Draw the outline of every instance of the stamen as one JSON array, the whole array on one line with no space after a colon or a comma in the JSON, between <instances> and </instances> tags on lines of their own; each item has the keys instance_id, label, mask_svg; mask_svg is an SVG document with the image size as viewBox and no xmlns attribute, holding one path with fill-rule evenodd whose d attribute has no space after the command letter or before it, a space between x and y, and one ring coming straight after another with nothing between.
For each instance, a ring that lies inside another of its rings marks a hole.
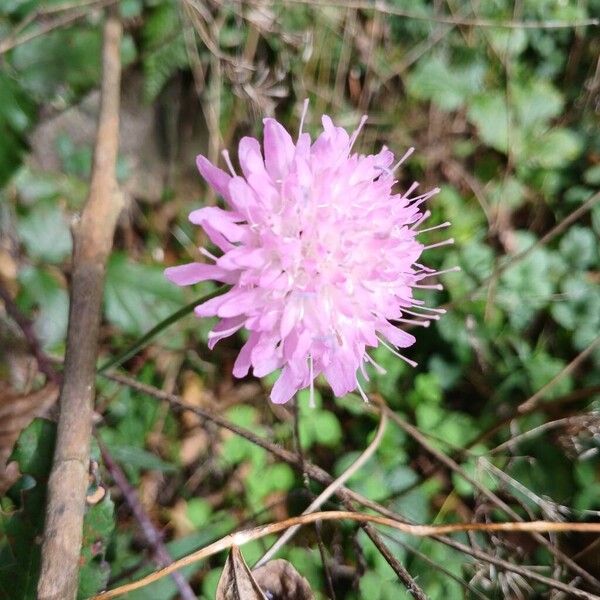
<instances>
[{"instance_id":1,"label":"stamen","mask_svg":"<svg viewBox=\"0 0 600 600\"><path fill-rule=\"evenodd\" d=\"M436 313L442 314L446 314L446 309L440 308L435 308L429 307L422 305L424 306L419 306L420 309L430 311Z\"/></svg>"},{"instance_id":2,"label":"stamen","mask_svg":"<svg viewBox=\"0 0 600 600\"><path fill-rule=\"evenodd\" d=\"M350 138L349 143L348 154L350 154L354 144L364 125L368 119L368 115L363 115L360 120L359 124L356 130L355 130Z\"/></svg>"},{"instance_id":3,"label":"stamen","mask_svg":"<svg viewBox=\"0 0 600 600\"><path fill-rule=\"evenodd\" d=\"M422 279L429 278L427 277L435 276L451 272L456 272L461 271L461 269L458 265L454 267L450 268L425 274L420 278Z\"/></svg>"},{"instance_id":4,"label":"stamen","mask_svg":"<svg viewBox=\"0 0 600 600\"><path fill-rule=\"evenodd\" d=\"M414 147L410 147L406 152L400 159L392 168L391 171L392 173L396 171L402 163L406 161L414 152L415 148Z\"/></svg>"},{"instance_id":5,"label":"stamen","mask_svg":"<svg viewBox=\"0 0 600 600\"><path fill-rule=\"evenodd\" d=\"M200 246L199 250L200 254L201 254L210 259L215 261L215 262L219 259L215 255L210 252L205 248Z\"/></svg>"},{"instance_id":6,"label":"stamen","mask_svg":"<svg viewBox=\"0 0 600 600\"><path fill-rule=\"evenodd\" d=\"M421 326L427 328L430 326L430 321L420 321L409 319L399 318L397 318L392 320L404 323L411 325L416 325Z\"/></svg>"},{"instance_id":7,"label":"stamen","mask_svg":"<svg viewBox=\"0 0 600 600\"><path fill-rule=\"evenodd\" d=\"M379 374L383 375L387 374L387 370L378 363L369 355L365 351L364 357L367 361L371 363Z\"/></svg>"},{"instance_id":8,"label":"stamen","mask_svg":"<svg viewBox=\"0 0 600 600\"><path fill-rule=\"evenodd\" d=\"M435 315L433 315L427 316L411 310L405 308L401 308L401 312L409 314L419 317L434 320L439 320L441 316L433 314Z\"/></svg>"},{"instance_id":9,"label":"stamen","mask_svg":"<svg viewBox=\"0 0 600 600\"><path fill-rule=\"evenodd\" d=\"M309 403L309 408L315 408L314 380L314 372L313 359L312 354L309 357L309 376L310 380ZM304 104L307 105L307 99Z\"/></svg>"},{"instance_id":10,"label":"stamen","mask_svg":"<svg viewBox=\"0 0 600 600\"><path fill-rule=\"evenodd\" d=\"M409 229L413 230L417 227L423 222L428 219L431 215L432 214L430 210L426 210L423 214L421 218L416 221ZM421 267L423 266L419 265L417 265Z\"/></svg>"},{"instance_id":11,"label":"stamen","mask_svg":"<svg viewBox=\"0 0 600 600\"><path fill-rule=\"evenodd\" d=\"M304 121L307 114L309 104L309 100L310 99L306 98L303 103L303 105L301 117L299 127L298 140L302 134L303 130Z\"/></svg>"},{"instance_id":12,"label":"stamen","mask_svg":"<svg viewBox=\"0 0 600 600\"><path fill-rule=\"evenodd\" d=\"M410 287L421 289L427 289L436 290L440 291L444 289L442 284L423 285L421 284L414 284Z\"/></svg>"},{"instance_id":13,"label":"stamen","mask_svg":"<svg viewBox=\"0 0 600 600\"><path fill-rule=\"evenodd\" d=\"M232 162L230 158L229 152L226 149L222 151L222 155L233 177L236 177L237 175L233 166Z\"/></svg>"},{"instance_id":14,"label":"stamen","mask_svg":"<svg viewBox=\"0 0 600 600\"><path fill-rule=\"evenodd\" d=\"M395 350L392 346L387 343L381 338L378 335L377 338L385 348L387 348L391 353L405 361L408 364L414 368L414 367L418 366L418 363L406 357Z\"/></svg>"},{"instance_id":15,"label":"stamen","mask_svg":"<svg viewBox=\"0 0 600 600\"><path fill-rule=\"evenodd\" d=\"M436 243L429 245L427 245L423 247L423 251L447 245L451 245L454 244L454 238L449 238L449 239Z\"/></svg>"},{"instance_id":16,"label":"stamen","mask_svg":"<svg viewBox=\"0 0 600 600\"><path fill-rule=\"evenodd\" d=\"M420 230L416 233L421 234L427 232L429 232L435 230L449 227L452 224L448 221L445 222L441 224Z\"/></svg>"},{"instance_id":17,"label":"stamen","mask_svg":"<svg viewBox=\"0 0 600 600\"><path fill-rule=\"evenodd\" d=\"M413 182L409 188L402 196L402 198L410 201L409 196L417 187L418 189L419 183L417 182Z\"/></svg>"},{"instance_id":18,"label":"stamen","mask_svg":"<svg viewBox=\"0 0 600 600\"><path fill-rule=\"evenodd\" d=\"M370 403L368 398L361 386L357 379L357 387L362 398L363 398L364 402L368 404Z\"/></svg>"}]
</instances>

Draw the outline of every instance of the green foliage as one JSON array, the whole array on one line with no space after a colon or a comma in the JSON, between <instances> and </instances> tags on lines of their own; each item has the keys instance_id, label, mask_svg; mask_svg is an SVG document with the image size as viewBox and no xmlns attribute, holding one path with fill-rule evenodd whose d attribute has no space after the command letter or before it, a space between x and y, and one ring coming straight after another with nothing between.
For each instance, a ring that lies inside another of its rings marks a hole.
<instances>
[{"instance_id":1,"label":"green foliage","mask_svg":"<svg viewBox=\"0 0 600 600\"><path fill-rule=\"evenodd\" d=\"M21 477L11 490L0 508L0 583L0 598L36 599L37 595L37 582L41 561L39 540L43 529L46 488L52 462L56 427L54 423L43 419L36 419L21 433L10 459L18 464ZM106 586L110 570L105 558L106 548L114 527L114 505L107 492L98 503L87 508L84 520L78 598L87 598Z\"/></svg>"},{"instance_id":2,"label":"green foliage","mask_svg":"<svg viewBox=\"0 0 600 600\"><path fill-rule=\"evenodd\" d=\"M388 5L420 18L274 2L260 12L244 5L183 5L172 0L120 0L119 9L127 31L121 47L122 63L143 76L143 101L152 104L169 187L152 206L132 197L127 223L119 228L107 270L100 349L103 363L200 293L196 288L187 295L164 279L162 265L188 262L195 246L205 244L184 216L208 201L204 193L190 186L185 173L209 144L198 102L220 130L210 134L232 148L241 136L260 133L260 118L273 112L294 133L301 100L312 99L304 130L316 132L323 112L350 129L365 111L372 116L356 146L363 153L385 144L398 153L414 144L418 155L396 172L402 190L414 179L443 188L429 204L432 225L449 220L454 246L425 253L423 263L442 269L460 266L462 272L443 275L444 292L416 291L429 307L447 303L449 312L427 329L413 329L418 342L404 353L420 364L415 370L384 347L368 350L387 373L370 372L363 389L378 394L406 421L415 424L434 448L452 456L477 484L495 492L522 515L543 519L554 501L576 510L600 510L597 441L588 425L550 428L492 455L490 450L511 437L549 422L596 410L600 351L597 347L573 372L556 377L597 338L600 327L599 249L600 202L549 241L543 237L596 192L600 183L600 143L592 78L597 65L596 28L559 29L452 26L434 20L447 9L425 0L395 0ZM60 134L56 142L60 173L41 172L25 158L28 135L37 124L73 106L100 83L101 15L95 9L86 17L22 43L4 54L0 74L0 231L0 275L16 267L17 306L31 319L44 350L61 359L67 327L71 217L84 205L93 147ZM173 558L183 556L240 527L299 513L321 489L250 442L197 420L192 423L146 395L98 378L98 434L139 491ZM293 411L264 405L273 375L250 392L229 377L244 332L207 350L207 333L214 321L185 319L120 366L141 381L175 391L264 438L294 449ZM349 487L418 523L507 518L488 503L476 487L438 462L391 421L374 457L348 482ZM0 597L34 598L43 502L54 426L37 420L21 436L14 454L23 476L1 502ZM337 476L366 448L377 426L370 407L353 393L337 400L318 378L311 408L308 390L298 394L299 437L305 457ZM139 578L155 569L142 559L142 538L128 511L115 512L108 495L86 514L79 595L86 598L105 585L109 572L116 583ZM385 542L432 600L474 597L459 582L480 585L484 597L504 598L506 588L469 558L434 541L386 532ZM348 523L327 523L319 527L328 559L350 574L335 591L340 600L409 598L405 589L365 534ZM452 6L453 18L472 20L574 20L598 13L598 0L587 3L534 0L516 8L512 0ZM326 586L313 528L307 526L282 552L310 582L319 600ZM45 3L52 12L36 18L38 0L8 0L0 4L0 38L10 35L25 18L25 36L63 12L62 0ZM213 598L224 555L181 570L201 598ZM179 593L168 576L127 598L172 599ZM513 539L477 537L477 546L513 560ZM524 544L517 560L543 571L554 567L549 557ZM550 383L533 414L508 419L526 399ZM272 539L243 547L249 564L258 559ZM139 167L120 161L117 177L125 185ZM196 371L203 389L189 392L182 372ZM425 245L444 238L435 230L420 237ZM546 598L542 585L532 593ZM182 124L172 132L165 122Z\"/></svg>"},{"instance_id":3,"label":"green foliage","mask_svg":"<svg viewBox=\"0 0 600 600\"><path fill-rule=\"evenodd\" d=\"M124 332L138 335L145 332L158 322L169 315L182 305L183 296L180 289L172 285L164 278L163 269L157 265L146 265L132 262L123 253L113 253L107 267L106 281L104 294L105 308L106 315L109 321L121 328Z\"/></svg>"}]
</instances>

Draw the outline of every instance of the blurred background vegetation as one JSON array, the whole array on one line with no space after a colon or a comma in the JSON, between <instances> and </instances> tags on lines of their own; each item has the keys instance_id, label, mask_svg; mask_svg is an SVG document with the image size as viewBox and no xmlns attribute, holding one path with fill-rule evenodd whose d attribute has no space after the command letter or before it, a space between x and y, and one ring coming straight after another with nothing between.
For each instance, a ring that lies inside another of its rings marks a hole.
<instances>
[{"instance_id":1,"label":"blurred background vegetation","mask_svg":"<svg viewBox=\"0 0 600 600\"><path fill-rule=\"evenodd\" d=\"M448 314L419 335L410 356L420 363L414 370L382 349L375 357L389 371L368 383L404 421L416 425L432 449L455 458L471 482L392 422L375 456L347 485L419 524L514 519L501 505L525 519L594 520L600 512L600 346L599 202L600 174L600 28L573 25L600 14L600 0L390 0L373 11L367 2L327 6L306 1L121 0L117 3L126 30L122 44L123 98L118 176L127 208L120 221L106 279L100 363L110 359L183 304L212 289L209 283L184 292L164 280L162 268L196 258L199 232L186 221L190 210L217 201L195 170L195 155L202 151L215 161L243 135L261 136L262 116L274 115L296 132L303 98L311 98L308 129L316 134L323 112L350 130L366 112L370 118L358 145L366 153L386 144L400 155L412 144L418 150L400 174L400 185L443 188L431 202L432 224L450 220L456 245L428 252L428 265L463 269L442 277L446 290L421 295L432 305L448 304ZM3 0L0 4L0 280L59 371L65 342L71 248L69 225L86 197L99 97L101 26L109 0ZM280 519L301 512L320 488L259 447L138 391L99 377L95 433L125 473L173 557L182 556L239 527ZM0 306L0 494L0 598L34 598L44 491L52 448L55 387L44 379L16 324ZM230 370L241 340L229 339L210 352L205 344L212 323L187 316L121 366L121 370L294 450L294 409L271 407L266 399L272 379L233 381ZM353 524L333 523L305 528L281 553L308 579L317 598L395 600L411 597L365 534ZM84 541L80 598L154 570L145 537L96 450ZM572 598L432 540L385 533L385 541L430 598ZM378 422L357 396L335 399L326 387L319 388L317 409L311 410L303 393L298 400L299 441L306 458L336 476L368 445ZM584 589L599 591L529 535L456 536L466 545ZM594 578L600 579L597 535L548 538ZM199 598L213 598L225 554L183 570ZM169 577L127 597L166 600L177 597L176 582ZM248 565L260 558L272 539L243 547Z\"/></svg>"}]
</instances>

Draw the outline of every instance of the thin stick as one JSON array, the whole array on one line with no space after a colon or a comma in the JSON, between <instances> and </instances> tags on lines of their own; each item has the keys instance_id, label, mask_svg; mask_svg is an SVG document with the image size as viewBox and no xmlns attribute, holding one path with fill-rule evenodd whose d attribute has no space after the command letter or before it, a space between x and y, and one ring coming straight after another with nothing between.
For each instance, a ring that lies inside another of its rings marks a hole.
<instances>
[{"instance_id":1,"label":"thin stick","mask_svg":"<svg viewBox=\"0 0 600 600\"><path fill-rule=\"evenodd\" d=\"M156 398L169 402L175 410L188 410L209 421L232 432L266 450L281 460L302 471L302 462L298 456L242 427L237 426L221 416L182 402L179 397L126 376L115 374L103 374L109 379ZM587 600L599 600L600 597L554 579L545 577L526 567L520 566L459 542L451 538L442 536L434 536L433 539L460 552L494 565L506 571L513 572L568 594L573 598L581 598ZM371 500L352 490L343 486L335 493L347 508L352 508L352 501L398 522L410 523L410 520L405 518L380 504ZM303 469L312 479L324 485L329 484L334 480L328 472L305 460ZM374 531L366 533L373 540L378 534Z\"/></svg>"},{"instance_id":2,"label":"thin stick","mask_svg":"<svg viewBox=\"0 0 600 600\"><path fill-rule=\"evenodd\" d=\"M224 285L219 287L211 292L200 297L179 309L164 319L146 333L144 334L122 352L113 358L110 359L99 367L98 372L101 373L107 370L118 366L133 356L160 333L171 325L192 312L196 306L217 296L226 290L228 286Z\"/></svg>"},{"instance_id":3,"label":"thin stick","mask_svg":"<svg viewBox=\"0 0 600 600\"><path fill-rule=\"evenodd\" d=\"M170 565L135 582L96 595L93 600L107 600L146 586L185 566L190 565L234 546L239 546L297 525L304 525L321 520L350 520L362 523L371 523L389 527L416 537L426 537L471 531L488 532L567 532L600 533L600 523L574 523L543 521L492 523L458 523L443 525L415 525L402 523L386 517L347 511L323 511L295 517L230 534L195 552L174 562Z\"/></svg>"},{"instance_id":4,"label":"thin stick","mask_svg":"<svg viewBox=\"0 0 600 600\"><path fill-rule=\"evenodd\" d=\"M430 454L447 467L459 475L463 479L472 485L484 496L513 519L523 523L522 517L493 492L472 477L453 459L430 444L426 437L415 427L407 422L383 404L383 410L387 411L391 419ZM560 560L574 572L596 588L600 587L597 579L548 540L538 533L533 532L533 536L537 542L546 547L550 553Z\"/></svg>"},{"instance_id":5,"label":"thin stick","mask_svg":"<svg viewBox=\"0 0 600 600\"><path fill-rule=\"evenodd\" d=\"M173 563L173 559L164 544L159 533L141 504L137 494L120 467L115 461L105 446L99 440L103 461L113 480L121 491L125 500L139 524L151 550L153 559L158 567L165 567ZM177 587L182 600L196 600L196 596L183 574L175 571L171 575Z\"/></svg>"},{"instance_id":6,"label":"thin stick","mask_svg":"<svg viewBox=\"0 0 600 600\"><path fill-rule=\"evenodd\" d=\"M74 228L74 251L70 309L63 384L60 399L60 414L53 465L48 484L48 495L43 543L41 572L38 584L38 600L69 600L75 598L77 592L85 498L88 483L89 455L95 382L95 366L106 260L110 252L117 219L122 207L122 198L118 195L115 173L118 143L121 63L120 58L121 24L116 18L108 17L104 27L103 64L100 113L89 194L79 223Z\"/></svg>"},{"instance_id":7,"label":"thin stick","mask_svg":"<svg viewBox=\"0 0 600 600\"><path fill-rule=\"evenodd\" d=\"M382 412L376 434L371 442L359 457L337 478L322 491L301 514L304 515L318 511L329 498L335 494L337 490L345 484L372 456L377 450L385 432L387 424L387 412ZM300 525L288 529L271 547L257 563L253 568L258 568L273 558L278 551L292 538L299 529Z\"/></svg>"}]
</instances>

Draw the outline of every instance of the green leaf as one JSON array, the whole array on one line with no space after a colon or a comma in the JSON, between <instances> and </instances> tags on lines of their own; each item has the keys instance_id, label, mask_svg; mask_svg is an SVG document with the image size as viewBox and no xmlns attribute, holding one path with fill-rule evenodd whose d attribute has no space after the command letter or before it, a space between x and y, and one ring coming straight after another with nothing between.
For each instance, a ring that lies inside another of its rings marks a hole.
<instances>
[{"instance_id":1,"label":"green leaf","mask_svg":"<svg viewBox=\"0 0 600 600\"><path fill-rule=\"evenodd\" d=\"M565 167L570 162L577 158L581 152L582 148L582 142L580 137L574 131L564 128L555 128L539 137L531 139L527 145L526 153L531 163L542 167L548 169Z\"/></svg>"},{"instance_id":2,"label":"green leaf","mask_svg":"<svg viewBox=\"0 0 600 600\"><path fill-rule=\"evenodd\" d=\"M19 274L19 280L22 286L21 292L18 298L19 304L26 312L36 307L37 315L34 320L34 331L45 349L54 347L65 339L67 330L69 299L66 290L56 279L54 275L43 269L29 266L22 269Z\"/></svg>"},{"instance_id":3,"label":"green leaf","mask_svg":"<svg viewBox=\"0 0 600 600\"><path fill-rule=\"evenodd\" d=\"M408 79L408 90L416 98L432 101L443 110L450 111L458 109L474 94L482 87L485 66L479 62L474 62L465 66L450 66L444 58L437 56L421 59Z\"/></svg>"},{"instance_id":4,"label":"green leaf","mask_svg":"<svg viewBox=\"0 0 600 600\"><path fill-rule=\"evenodd\" d=\"M29 257L43 261L53 263L60 263L72 253L72 240L66 218L60 204L53 200L39 202L29 211L27 215L19 219L18 226L19 235L26 247Z\"/></svg>"},{"instance_id":5,"label":"green leaf","mask_svg":"<svg viewBox=\"0 0 600 600\"><path fill-rule=\"evenodd\" d=\"M108 492L100 502L88 508L84 519L81 564L79 575L79 581L78 598L83 599L88 598L107 586L110 573L110 567L105 558L107 548L115 526L114 504Z\"/></svg>"},{"instance_id":6,"label":"green leaf","mask_svg":"<svg viewBox=\"0 0 600 600\"><path fill-rule=\"evenodd\" d=\"M122 253L117 252L112 255L108 263L104 297L106 318L125 332L138 335L148 330L155 324L182 306L183 299L182 290L167 281L163 274L163 268L155 266L133 263Z\"/></svg>"},{"instance_id":7,"label":"green leaf","mask_svg":"<svg viewBox=\"0 0 600 600\"><path fill-rule=\"evenodd\" d=\"M18 508L9 514L0 511L0 591L1 597L6 599L33 600L37 597L37 581L41 558L40 545L36 541L43 529L47 477L50 471L55 440L55 423L42 419L36 419L21 433L10 459L17 462L23 476L12 490L14 500Z\"/></svg>"},{"instance_id":8,"label":"green leaf","mask_svg":"<svg viewBox=\"0 0 600 600\"><path fill-rule=\"evenodd\" d=\"M161 471L167 473L172 473L177 471L177 467L171 463L165 461L158 457L152 453L135 446L117 445L110 444L109 447L111 453L116 461L130 468Z\"/></svg>"},{"instance_id":9,"label":"green leaf","mask_svg":"<svg viewBox=\"0 0 600 600\"><path fill-rule=\"evenodd\" d=\"M472 100L469 106L467 114L469 119L478 129L480 137L486 144L495 149L504 153L507 153L509 132L508 127L508 113L505 96L498 92L491 92L477 96Z\"/></svg>"}]
</instances>

